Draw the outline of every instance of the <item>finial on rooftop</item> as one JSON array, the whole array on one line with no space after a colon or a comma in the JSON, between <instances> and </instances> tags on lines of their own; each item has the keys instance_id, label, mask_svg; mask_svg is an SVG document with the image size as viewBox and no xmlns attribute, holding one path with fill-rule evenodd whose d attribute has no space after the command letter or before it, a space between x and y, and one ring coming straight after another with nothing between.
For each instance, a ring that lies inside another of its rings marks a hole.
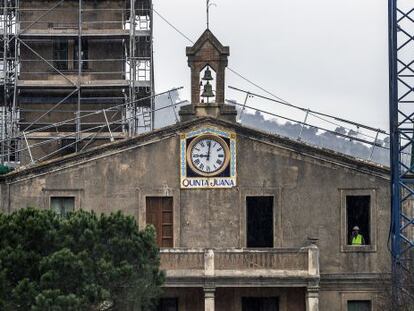
<instances>
[{"instance_id":1,"label":"finial on rooftop","mask_svg":"<svg viewBox=\"0 0 414 311\"><path fill-rule=\"evenodd\" d=\"M209 29L209 27L210 21L209 23L210 15L210 6L217 6L216 4L211 2L211 0L206 0L207 12L207 29Z\"/></svg>"}]
</instances>

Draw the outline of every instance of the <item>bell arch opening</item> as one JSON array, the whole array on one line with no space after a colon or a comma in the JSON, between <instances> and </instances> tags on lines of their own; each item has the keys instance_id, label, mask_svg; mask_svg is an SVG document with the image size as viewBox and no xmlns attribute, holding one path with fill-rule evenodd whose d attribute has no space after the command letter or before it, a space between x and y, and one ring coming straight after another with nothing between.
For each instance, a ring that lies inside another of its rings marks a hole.
<instances>
[{"instance_id":1,"label":"bell arch opening","mask_svg":"<svg viewBox=\"0 0 414 311\"><path fill-rule=\"evenodd\" d=\"M216 101L216 73L214 69L208 64L200 71L200 79L199 83L200 89L200 103L207 104L212 103Z\"/></svg>"}]
</instances>

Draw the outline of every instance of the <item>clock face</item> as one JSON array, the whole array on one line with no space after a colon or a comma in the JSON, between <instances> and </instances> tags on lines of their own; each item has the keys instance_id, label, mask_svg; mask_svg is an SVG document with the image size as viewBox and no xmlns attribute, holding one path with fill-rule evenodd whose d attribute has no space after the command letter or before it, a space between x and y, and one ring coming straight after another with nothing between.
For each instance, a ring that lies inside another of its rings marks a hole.
<instances>
[{"instance_id":1,"label":"clock face","mask_svg":"<svg viewBox=\"0 0 414 311\"><path fill-rule=\"evenodd\" d=\"M190 167L196 172L204 176L212 176L217 175L224 171L229 162L229 149L225 141L219 137L211 135L207 135L205 136L201 136L193 140L190 144L188 149L187 160Z\"/></svg>"}]
</instances>

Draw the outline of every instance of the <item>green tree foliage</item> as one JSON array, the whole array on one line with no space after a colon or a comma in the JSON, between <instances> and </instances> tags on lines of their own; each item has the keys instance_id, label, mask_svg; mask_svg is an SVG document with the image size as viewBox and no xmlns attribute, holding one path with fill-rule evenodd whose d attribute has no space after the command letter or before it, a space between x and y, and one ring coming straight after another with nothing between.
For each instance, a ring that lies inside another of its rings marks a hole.
<instances>
[{"instance_id":1,"label":"green tree foliage","mask_svg":"<svg viewBox=\"0 0 414 311\"><path fill-rule=\"evenodd\" d=\"M10 166L2 165L0 163L0 175L3 175L8 173L14 170L12 169L14 168L8 167Z\"/></svg>"},{"instance_id":2,"label":"green tree foliage","mask_svg":"<svg viewBox=\"0 0 414 311\"><path fill-rule=\"evenodd\" d=\"M120 213L98 216L93 213L82 211L69 214L68 218L62 218L51 211L28 208L9 214L0 214L0 310L49 311L78 310L120 310L124 311L137 310L151 310L160 293L160 287L164 279L163 273L159 271L159 253L155 241L155 232L151 226L140 232L133 217L124 216Z\"/></svg>"}]
</instances>

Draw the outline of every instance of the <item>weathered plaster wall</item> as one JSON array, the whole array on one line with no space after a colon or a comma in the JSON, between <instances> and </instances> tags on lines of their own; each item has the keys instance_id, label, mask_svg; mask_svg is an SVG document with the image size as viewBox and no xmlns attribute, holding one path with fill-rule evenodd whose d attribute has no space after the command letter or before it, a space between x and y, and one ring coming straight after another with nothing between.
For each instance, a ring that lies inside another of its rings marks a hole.
<instances>
[{"instance_id":1,"label":"weathered plaster wall","mask_svg":"<svg viewBox=\"0 0 414 311\"><path fill-rule=\"evenodd\" d=\"M389 191L387 175L383 171L365 165L347 164L334 159L323 159L315 152L309 156L290 150L285 146L278 146L273 142L255 138L251 132L236 128L237 138L238 186L230 190L180 190L179 185L179 133L170 132L161 137L154 136L126 147L122 151L109 149L91 159L78 157L75 162L58 165L43 172L40 168L28 175L17 174L2 185L2 210L10 211L29 206L49 209L49 197L53 195L75 195L77 208L107 213L119 210L136 217L141 227L145 225L145 196L172 196L174 200L174 247L245 247L245 197L252 195L274 195L274 239L276 247L304 247L309 236L319 238L321 270L321 281L327 276L332 280L330 284L339 288L341 282L353 282L353 278L362 275L372 275L372 282L361 288L362 292L378 285L375 274L388 271L389 255L386 247L389 213ZM370 252L345 252L341 246L341 189L357 189L373 193L375 246ZM340 295L335 292L322 294L321 310L328 310L323 306L339 304ZM344 275L348 276L347 280L340 279ZM223 295L237 295L230 293L223 292Z\"/></svg>"}]
</instances>

